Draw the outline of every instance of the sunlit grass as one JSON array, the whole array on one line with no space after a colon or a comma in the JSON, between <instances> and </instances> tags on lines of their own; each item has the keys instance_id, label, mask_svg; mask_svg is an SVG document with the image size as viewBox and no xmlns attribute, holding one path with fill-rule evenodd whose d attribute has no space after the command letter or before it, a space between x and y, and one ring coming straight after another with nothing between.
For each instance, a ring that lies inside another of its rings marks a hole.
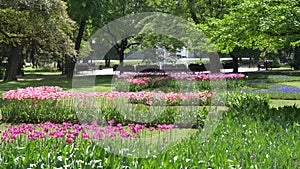
<instances>
[{"instance_id":1,"label":"sunlit grass","mask_svg":"<svg viewBox=\"0 0 300 169\"><path fill-rule=\"evenodd\" d=\"M285 66L284 67L272 68L272 70L278 70L282 71L287 70L293 70L291 67Z\"/></svg>"},{"instance_id":2,"label":"sunlit grass","mask_svg":"<svg viewBox=\"0 0 300 169\"><path fill-rule=\"evenodd\" d=\"M283 84L296 87L300 88L300 81L294 81L292 82L285 82L281 83Z\"/></svg>"},{"instance_id":3,"label":"sunlit grass","mask_svg":"<svg viewBox=\"0 0 300 169\"><path fill-rule=\"evenodd\" d=\"M276 107L290 106L297 105L295 106L300 107L300 100L279 100L271 99L270 107L271 105L271 107L275 107L278 108Z\"/></svg>"}]
</instances>

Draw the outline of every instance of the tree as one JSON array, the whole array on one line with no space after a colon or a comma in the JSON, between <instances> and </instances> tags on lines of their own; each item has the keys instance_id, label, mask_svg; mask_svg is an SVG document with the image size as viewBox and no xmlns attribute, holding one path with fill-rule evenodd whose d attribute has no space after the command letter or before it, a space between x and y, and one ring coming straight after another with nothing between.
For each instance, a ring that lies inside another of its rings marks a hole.
<instances>
[{"instance_id":1,"label":"tree","mask_svg":"<svg viewBox=\"0 0 300 169\"><path fill-rule=\"evenodd\" d=\"M274 1L270 0L260 1L244 0L243 2L231 7L230 12L220 19L214 18L210 20L210 23L207 29L213 42L215 42L223 53L230 53L237 47L258 49L261 51L280 49L285 47L291 44L298 48L300 38L299 37L300 32L299 23L300 12L299 7L299 2L294 0L290 1L282 0ZM300 52L298 55L296 49L295 58L300 57Z\"/></svg>"},{"instance_id":2,"label":"tree","mask_svg":"<svg viewBox=\"0 0 300 169\"><path fill-rule=\"evenodd\" d=\"M96 0L65 0L66 3L67 1L68 9L68 13L73 20L77 22L78 28L76 32L77 34L75 42L75 50L76 50L78 54L81 46L81 43L83 39L87 40L88 38L94 31L97 28L98 22L102 20L102 15L104 12L103 4L107 3L102 1ZM78 55L74 56L76 57L71 57L67 58L65 72L66 73L68 78L72 78L75 67L77 60ZM88 27L90 29L85 29Z\"/></svg>"},{"instance_id":3,"label":"tree","mask_svg":"<svg viewBox=\"0 0 300 169\"><path fill-rule=\"evenodd\" d=\"M111 35L113 40L113 41L108 43L114 43L114 51L118 54L120 63L122 65L125 57L125 51L130 48L134 46L140 45L140 43L137 38L134 38L134 36L130 36L118 41L117 41L113 39L119 39L113 36L117 36L111 33L111 28L106 24L113 21L119 18L124 17L129 15L138 14L138 13L151 11L152 7L148 5L147 0L137 0L139 1L133 0L124 1L122 0L114 0L104 4L106 5L104 7L106 11L106 12L103 16L103 22L99 22L99 27L101 27L106 26L107 30L106 28L107 33ZM126 23L131 25L122 25L125 27L120 27L118 31L119 34L123 34L128 32L125 30L122 33L122 29L127 29L126 28L127 26L130 27L133 25L137 24L138 20L134 21L136 22L128 23Z\"/></svg>"},{"instance_id":4,"label":"tree","mask_svg":"<svg viewBox=\"0 0 300 169\"><path fill-rule=\"evenodd\" d=\"M66 7L65 3L59 0L53 0L47 1L43 0L39 1L33 1L29 0L19 1L3 0L0 4L1 7L0 12L0 31L1 43L7 45L6 51L8 59L4 80L6 81L17 80L17 71L20 66L24 50L31 50L33 54L38 54L47 57L54 54L61 57L74 54L74 50L72 48L73 43L70 38L73 30L73 21L68 16L66 12Z\"/></svg>"}]
</instances>

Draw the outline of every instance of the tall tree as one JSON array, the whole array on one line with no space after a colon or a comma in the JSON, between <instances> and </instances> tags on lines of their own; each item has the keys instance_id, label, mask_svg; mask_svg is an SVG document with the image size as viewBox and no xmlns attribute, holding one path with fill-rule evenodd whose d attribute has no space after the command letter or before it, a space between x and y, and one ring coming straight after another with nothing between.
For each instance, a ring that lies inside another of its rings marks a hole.
<instances>
[{"instance_id":1,"label":"tall tree","mask_svg":"<svg viewBox=\"0 0 300 169\"><path fill-rule=\"evenodd\" d=\"M110 39L116 39L113 34L110 33L111 29L106 24L119 18L143 12L148 12L152 10L151 6L148 5L147 0L126 0L128 1L120 0L112 0L105 4L104 8L105 8L106 12L103 16L103 22L98 22L100 23L99 27L106 26L107 28L107 33L111 35L113 37ZM114 44L114 49L118 55L119 57L120 64L124 64L123 63L125 56L125 51L129 48L136 45L140 45L140 42L137 41L137 39L134 39L134 36L130 36L118 41L109 42ZM122 34L121 29L126 29L126 27L122 27L124 28L118 28L121 30L117 31L121 34ZM129 24L136 25L135 24L137 23L133 22ZM130 27L129 25L127 26Z\"/></svg>"},{"instance_id":2,"label":"tall tree","mask_svg":"<svg viewBox=\"0 0 300 169\"><path fill-rule=\"evenodd\" d=\"M268 0L261 1L259 0L245 0L235 6L232 6L230 12L220 19L215 18L210 20L209 28L207 29L212 39L223 53L230 53L237 47L241 47L252 48L262 50L260 51L272 50L285 47L291 44L298 48L300 38L299 30L300 32L299 23L300 14L299 5L299 1L291 0L293 1L281 0L276 1ZM295 57L300 56L300 53L295 52Z\"/></svg>"},{"instance_id":3,"label":"tall tree","mask_svg":"<svg viewBox=\"0 0 300 169\"><path fill-rule=\"evenodd\" d=\"M195 23L199 25L201 25L201 29L205 32L207 36L211 38L211 34L207 31L208 29L206 28L210 28L214 26L211 24L211 20L214 19L221 19L227 14L230 12L231 7L236 5L240 1L236 0L231 1L225 0L216 1L206 0L197 1L193 0L187 0L187 5L190 16ZM238 72L238 56L234 54L236 54L240 48L236 48L233 53L233 50L228 53L232 57L233 61L233 72ZM223 50L219 48L220 49L217 49L219 53L224 54Z\"/></svg>"},{"instance_id":4,"label":"tall tree","mask_svg":"<svg viewBox=\"0 0 300 169\"><path fill-rule=\"evenodd\" d=\"M72 29L73 21L68 16L66 12L66 7L65 3L59 0L49 0L33 1L29 0L19 1L3 0L0 4L1 7L0 12L0 32L1 42L7 46L6 51L8 59L4 80L6 81L17 80L17 71L20 66L22 58L22 52L26 49L32 48L32 50L39 51L39 54L44 54L48 56L56 53L62 56L65 55L73 55L74 51L71 48L73 44L70 38L72 34Z\"/></svg>"},{"instance_id":5,"label":"tall tree","mask_svg":"<svg viewBox=\"0 0 300 169\"><path fill-rule=\"evenodd\" d=\"M93 33L93 30L97 28L97 23L102 20L102 15L104 12L103 5L101 5L107 2L105 2L97 0L64 0L67 2L68 6L68 12L71 18L77 23L78 27L77 31L76 32L77 34L75 42L75 50L76 50L78 54L80 49L82 40L84 39L87 40L89 36ZM74 57L67 57L66 68L65 72L66 70L67 77L72 78L76 63L78 55ZM87 29L87 27L92 29Z\"/></svg>"},{"instance_id":6,"label":"tall tree","mask_svg":"<svg viewBox=\"0 0 300 169\"><path fill-rule=\"evenodd\" d=\"M175 2L171 0L162 0L155 3L155 4L159 6L161 11L176 15L185 18L189 21L194 23L194 24L199 26L200 30L205 32L206 36L210 37L208 32L207 34L207 29L205 29L209 23L211 18L221 18L227 13L229 13L230 7L235 4L235 0L230 1L228 0L210 1L212 0L191 0L177 1ZM220 60L216 56L215 54L210 54L209 56L211 61L216 68L214 69L217 71Z\"/></svg>"}]
</instances>

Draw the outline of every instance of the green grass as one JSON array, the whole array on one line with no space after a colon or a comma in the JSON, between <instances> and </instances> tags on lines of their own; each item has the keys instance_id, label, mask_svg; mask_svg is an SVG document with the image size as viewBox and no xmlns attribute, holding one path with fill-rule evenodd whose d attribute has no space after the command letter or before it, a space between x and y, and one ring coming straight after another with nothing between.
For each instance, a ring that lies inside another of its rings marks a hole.
<instances>
[{"instance_id":1,"label":"green grass","mask_svg":"<svg viewBox=\"0 0 300 169\"><path fill-rule=\"evenodd\" d=\"M273 107L277 108L280 107L286 106L290 106L297 105L295 106L300 107L300 100L279 100L271 99L271 101L270 106Z\"/></svg>"},{"instance_id":2,"label":"green grass","mask_svg":"<svg viewBox=\"0 0 300 169\"><path fill-rule=\"evenodd\" d=\"M24 74L27 75L61 75L62 73L58 71L53 71L47 70L44 68L39 68L25 67L24 70Z\"/></svg>"},{"instance_id":3,"label":"green grass","mask_svg":"<svg viewBox=\"0 0 300 169\"><path fill-rule=\"evenodd\" d=\"M33 77L25 76L25 78L21 78L17 81L6 82L0 81L0 95L7 91L16 89L21 88L25 88L31 86L35 87L38 86L57 86L61 87L65 90L69 90L72 89L72 79L69 79L62 76L45 76ZM95 86L94 84L93 90L99 92L111 91L112 76L97 76L95 82ZM82 83L76 85L83 89L87 86L85 84L89 82L87 81L82 81Z\"/></svg>"},{"instance_id":4,"label":"green grass","mask_svg":"<svg viewBox=\"0 0 300 169\"><path fill-rule=\"evenodd\" d=\"M300 88L300 81L295 81L293 82L285 82L281 83L283 84L296 87Z\"/></svg>"},{"instance_id":5,"label":"green grass","mask_svg":"<svg viewBox=\"0 0 300 169\"><path fill-rule=\"evenodd\" d=\"M287 70L293 70L291 67L285 66L284 67L272 68L272 70L277 70L278 72L278 70L282 71Z\"/></svg>"}]
</instances>

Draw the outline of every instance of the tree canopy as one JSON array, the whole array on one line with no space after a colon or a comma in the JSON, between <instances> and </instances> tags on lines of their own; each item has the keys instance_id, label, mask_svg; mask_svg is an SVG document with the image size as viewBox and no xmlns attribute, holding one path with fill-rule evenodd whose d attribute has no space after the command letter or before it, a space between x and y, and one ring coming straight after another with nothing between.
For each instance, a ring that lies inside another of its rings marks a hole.
<instances>
[{"instance_id":1,"label":"tree canopy","mask_svg":"<svg viewBox=\"0 0 300 169\"><path fill-rule=\"evenodd\" d=\"M248 47L263 50L267 49L272 50L285 47L286 45L293 44L295 45L299 43L299 19L300 13L299 6L297 6L298 1L270 1L272 0L260 1L244 0L239 4L230 8L230 13L224 15L224 17L220 19L216 18L212 18L206 28L215 43L218 44L220 51L227 53L231 52L236 47Z\"/></svg>"},{"instance_id":2,"label":"tree canopy","mask_svg":"<svg viewBox=\"0 0 300 169\"><path fill-rule=\"evenodd\" d=\"M257 54L257 51L264 53L271 51L290 48L290 46L294 48L294 58L300 63L300 2L296 0L223 0L218 1L204 0L186 0L182 1L162 0L130 0L126 1L122 0L112 0L106 1L90 0L3 0L0 3L0 47L3 55L7 57L9 62L7 67L5 80L15 80L17 69L14 67L19 67L24 57L34 62L36 60L54 58L65 58L69 63L66 69L71 77L76 61L76 54L80 48L82 40L87 41L96 30L103 28L109 23L117 19L144 12L162 12L185 18L189 24L198 26L198 29L202 31L217 48L219 53L230 55L237 64L237 59L244 52ZM120 40L109 42L115 44L110 51L111 53L104 58L109 59L111 54L119 56L121 62L124 60L125 52L132 49L153 48L164 48L172 52L182 48L185 44L178 39L145 31L142 27L139 32L134 36L129 36ZM137 19L128 25L120 25L118 33L126 33L127 29L133 25L137 25L150 20L155 21L156 18L145 18L142 20ZM112 36L110 32L116 32L113 28L107 27L105 34ZM81 51L86 56L93 52L91 49ZM82 44L91 48L89 42ZM119 39L116 37L110 37L109 39ZM173 29L164 26L164 29ZM159 26L152 23L152 26Z\"/></svg>"},{"instance_id":3,"label":"tree canopy","mask_svg":"<svg viewBox=\"0 0 300 169\"><path fill-rule=\"evenodd\" d=\"M74 55L72 36L74 23L68 16L66 10L66 4L60 0L38 0L34 1L30 0L24 0L20 1L16 0L3 0L0 4L1 7L0 12L0 26L1 48L6 51L6 56L9 57L4 80L16 80L17 70L22 62L22 55L29 55L31 59L39 57L44 57L48 58L54 56L59 57L63 57L67 55Z\"/></svg>"}]
</instances>

